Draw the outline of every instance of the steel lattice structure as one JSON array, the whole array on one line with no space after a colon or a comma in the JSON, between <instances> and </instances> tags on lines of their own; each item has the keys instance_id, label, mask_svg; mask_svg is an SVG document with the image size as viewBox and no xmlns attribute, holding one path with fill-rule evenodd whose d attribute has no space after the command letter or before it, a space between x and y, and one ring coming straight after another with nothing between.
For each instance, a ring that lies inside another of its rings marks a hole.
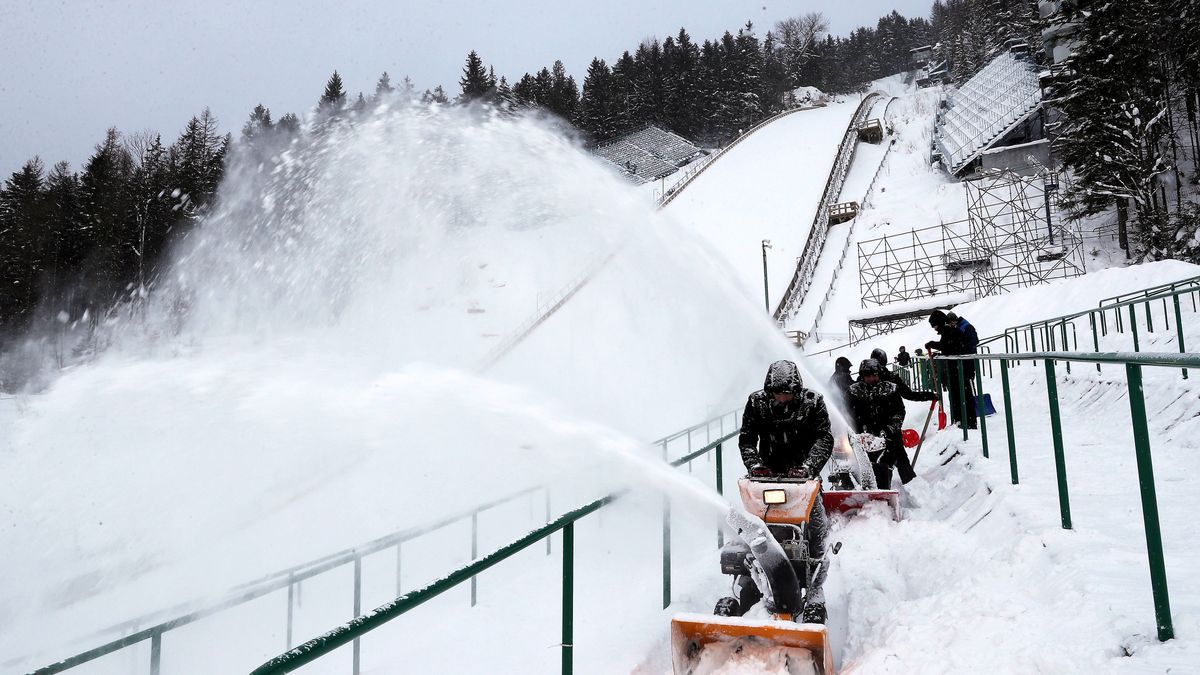
<instances>
[{"instance_id":1,"label":"steel lattice structure","mask_svg":"<svg viewBox=\"0 0 1200 675\"><path fill-rule=\"evenodd\" d=\"M929 298L943 294L973 292L979 298L1019 288L1082 275L1085 271L1081 235L1059 215L1057 188L1058 178L1053 172L1026 177L1004 170L965 181L968 203L968 219L858 242L858 254L861 298L863 308Z\"/></svg>"}]
</instances>

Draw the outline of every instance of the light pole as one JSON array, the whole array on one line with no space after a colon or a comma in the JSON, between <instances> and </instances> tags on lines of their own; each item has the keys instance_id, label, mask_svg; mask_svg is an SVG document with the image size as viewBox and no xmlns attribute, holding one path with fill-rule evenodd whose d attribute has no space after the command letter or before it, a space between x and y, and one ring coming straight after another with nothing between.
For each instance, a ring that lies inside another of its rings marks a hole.
<instances>
[{"instance_id":1,"label":"light pole","mask_svg":"<svg viewBox=\"0 0 1200 675\"><path fill-rule=\"evenodd\" d=\"M770 240L763 239L761 243L762 247L763 270L764 292L764 300L765 308L768 314L772 311L770 309L768 284L767 263L767 249L772 248Z\"/></svg>"}]
</instances>

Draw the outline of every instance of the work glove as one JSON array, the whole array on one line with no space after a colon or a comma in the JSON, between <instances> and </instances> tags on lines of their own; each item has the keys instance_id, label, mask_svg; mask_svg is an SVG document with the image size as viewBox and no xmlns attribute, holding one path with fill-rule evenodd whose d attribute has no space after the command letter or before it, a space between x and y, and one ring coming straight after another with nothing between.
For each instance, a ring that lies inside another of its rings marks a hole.
<instances>
[{"instance_id":1,"label":"work glove","mask_svg":"<svg viewBox=\"0 0 1200 675\"><path fill-rule=\"evenodd\" d=\"M750 476L755 477L768 477L772 476L772 472L769 467L760 463L752 465L749 469Z\"/></svg>"},{"instance_id":2,"label":"work glove","mask_svg":"<svg viewBox=\"0 0 1200 675\"><path fill-rule=\"evenodd\" d=\"M788 478L802 479L806 480L811 478L808 469L805 467L802 466L798 467L793 467L788 470Z\"/></svg>"},{"instance_id":3,"label":"work glove","mask_svg":"<svg viewBox=\"0 0 1200 675\"><path fill-rule=\"evenodd\" d=\"M937 394L933 392L919 392L922 394L921 399L922 400L931 402L939 400Z\"/></svg>"}]
</instances>

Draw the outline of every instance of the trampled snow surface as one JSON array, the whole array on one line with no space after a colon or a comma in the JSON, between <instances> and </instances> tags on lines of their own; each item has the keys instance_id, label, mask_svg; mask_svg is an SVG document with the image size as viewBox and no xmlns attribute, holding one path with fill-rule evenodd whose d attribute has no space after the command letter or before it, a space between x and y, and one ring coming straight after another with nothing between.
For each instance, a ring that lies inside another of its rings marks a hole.
<instances>
[{"instance_id":1,"label":"trampled snow surface","mask_svg":"<svg viewBox=\"0 0 1200 675\"><path fill-rule=\"evenodd\" d=\"M323 171L300 151L271 171L304 181L305 192L283 193L249 166L226 186L229 207L179 263L180 296L192 307L174 336L168 302L161 320L119 329L108 357L63 375L46 393L0 400L0 473L8 477L0 542L0 672L24 672L116 637L103 628L180 602L549 480L555 515L622 485L633 492L576 525L574 661L579 673L669 673L669 617L675 611L706 612L729 588L716 560L715 531L724 515L712 489L712 455L667 473L648 463L642 442L732 407L757 385L769 361L794 355L761 312L759 239L792 240L783 222L808 226L824 177L807 203L730 184L758 165L794 172L810 163L804 133L788 126L797 143L745 141L686 190L706 244L691 237L685 208L656 220L642 196L536 123L404 114L363 122ZM1200 568L1194 521L1200 498L1190 481L1200 470L1200 390L1173 370L1149 369L1146 389L1176 641L1156 642L1123 372L1076 367L1059 379L1074 530L1060 528L1042 367L1024 364L1011 370L1020 485L1011 485L998 379L985 383L1001 413L987 420L992 458L983 459L977 433L965 444L956 429L930 434L907 492L907 518L896 524L881 509L837 525L831 539L845 543L832 565L827 592L835 657L842 673L1184 673L1200 662L1200 594L1189 573ZM561 537L539 544L480 576L474 608L465 585L391 622L362 641L363 673L557 672L560 647ZM164 635L163 673L245 672L285 649L286 594L280 592ZM1101 297L1197 274L1195 265L1160 263L1106 271L961 307L984 337L1011 325L1093 306ZM469 560L470 526L465 522L404 545L402 568L393 549L363 560L363 607L372 608ZM899 216L946 217L964 201L919 163L922 135L902 137L864 230L900 227ZM298 587L293 644L351 618L352 575L345 566ZM621 253L510 356L484 375L475 368L497 341L609 251ZM491 551L545 521L543 497L536 493L479 515L479 552ZM662 611L661 489L672 495L672 606ZM71 672L149 673L148 643ZM847 352L856 361L873 347L918 346L932 335L922 325ZM889 111L901 127L922 129L926 92ZM349 672L347 647L301 672ZM735 214L734 222L774 224L781 233L765 235L715 227ZM725 444L725 495L736 495L737 455ZM822 384L833 359L807 359L806 383ZM1175 350L1173 333L1143 334L1143 349ZM708 433L683 437L668 448L672 458L708 441ZM292 197L280 230L265 197ZM927 407L913 404L907 426L920 429ZM1106 348L1123 348L1129 334L1106 337ZM836 296L857 296L853 283L838 283ZM859 303L837 301L842 321Z\"/></svg>"}]
</instances>

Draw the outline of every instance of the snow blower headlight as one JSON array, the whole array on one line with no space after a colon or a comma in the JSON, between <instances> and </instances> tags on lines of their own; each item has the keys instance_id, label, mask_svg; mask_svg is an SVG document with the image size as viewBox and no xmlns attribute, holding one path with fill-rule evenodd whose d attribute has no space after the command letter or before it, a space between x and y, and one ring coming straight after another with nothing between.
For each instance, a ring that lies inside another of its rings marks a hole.
<instances>
[{"instance_id":1,"label":"snow blower headlight","mask_svg":"<svg viewBox=\"0 0 1200 675\"><path fill-rule=\"evenodd\" d=\"M765 504L772 505L782 504L786 502L786 491L782 489L772 489L763 491L763 499Z\"/></svg>"}]
</instances>

